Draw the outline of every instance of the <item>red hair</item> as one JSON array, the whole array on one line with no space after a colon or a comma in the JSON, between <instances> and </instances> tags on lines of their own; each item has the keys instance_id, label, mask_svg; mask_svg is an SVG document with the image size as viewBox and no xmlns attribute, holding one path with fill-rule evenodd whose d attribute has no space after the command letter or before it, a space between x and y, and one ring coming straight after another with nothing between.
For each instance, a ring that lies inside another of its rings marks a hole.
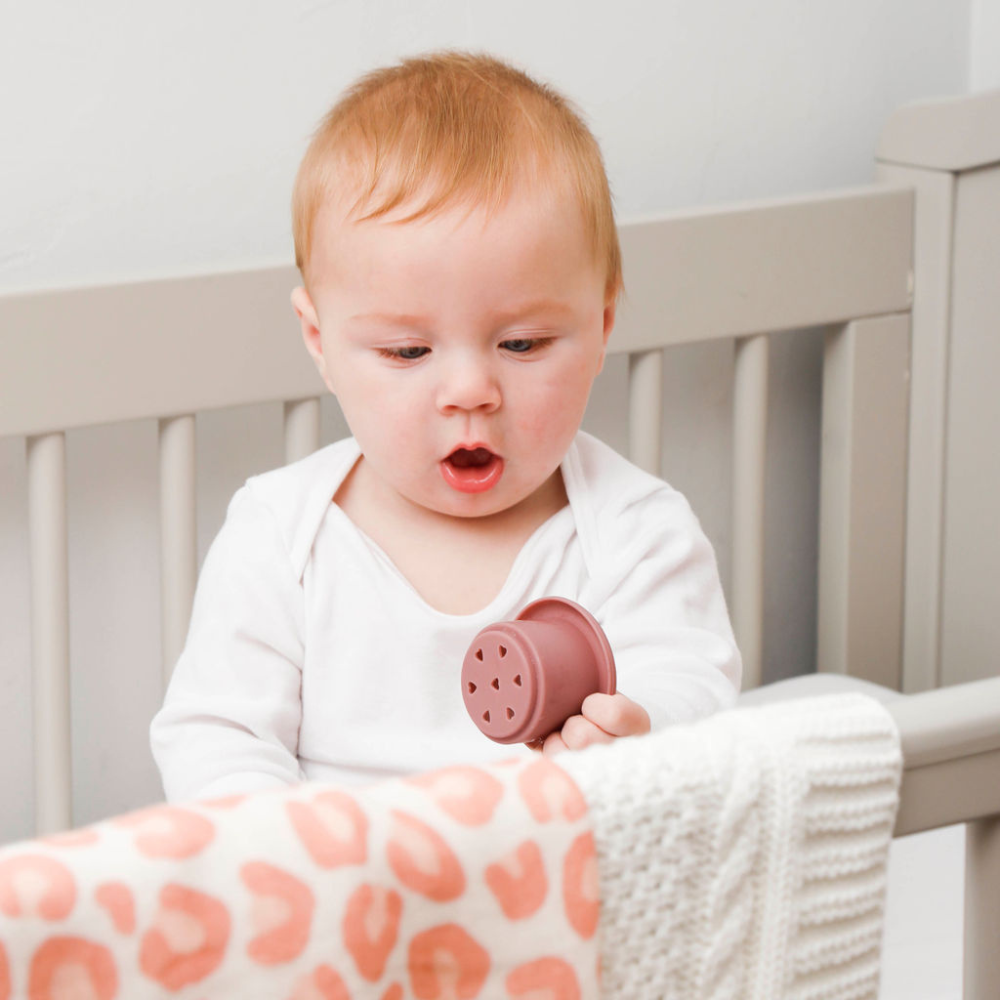
<instances>
[{"instance_id":1,"label":"red hair","mask_svg":"<svg viewBox=\"0 0 1000 1000\"><path fill-rule=\"evenodd\" d=\"M578 112L558 92L491 56L446 52L410 59L368 74L355 83L322 120L301 163L293 191L292 208L296 263L306 281L317 215L336 193L356 195L349 214L357 220L370 219L413 205L401 221L409 221L456 204L484 204L491 210L499 208L515 183L527 180L546 184L578 201L595 260L605 268L607 297L617 296L622 284L620 251L608 182L598 144Z\"/></svg>"}]
</instances>

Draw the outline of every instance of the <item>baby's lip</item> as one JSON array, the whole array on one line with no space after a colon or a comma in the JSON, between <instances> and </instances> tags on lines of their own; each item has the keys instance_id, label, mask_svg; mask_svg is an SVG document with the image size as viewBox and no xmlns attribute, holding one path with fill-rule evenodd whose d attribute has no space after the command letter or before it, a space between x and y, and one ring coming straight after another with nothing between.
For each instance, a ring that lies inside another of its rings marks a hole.
<instances>
[{"instance_id":1,"label":"baby's lip","mask_svg":"<svg viewBox=\"0 0 1000 1000\"><path fill-rule=\"evenodd\" d=\"M458 492L469 494L488 492L499 482L504 470L504 459L485 444L476 442L454 448L440 463L440 469L446 483Z\"/></svg>"}]
</instances>

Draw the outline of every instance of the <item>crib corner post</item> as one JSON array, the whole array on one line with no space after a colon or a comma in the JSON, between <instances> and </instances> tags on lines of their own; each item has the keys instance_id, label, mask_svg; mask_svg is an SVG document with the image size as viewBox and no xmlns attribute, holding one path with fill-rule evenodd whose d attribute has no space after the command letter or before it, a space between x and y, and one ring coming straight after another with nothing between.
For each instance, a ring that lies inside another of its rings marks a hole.
<instances>
[{"instance_id":1,"label":"crib corner post","mask_svg":"<svg viewBox=\"0 0 1000 1000\"><path fill-rule=\"evenodd\" d=\"M963 1000L986 1000L1000 995L1000 948L997 943L1000 924L1000 816L995 815L968 823L966 833L964 957L963 964Z\"/></svg>"}]
</instances>

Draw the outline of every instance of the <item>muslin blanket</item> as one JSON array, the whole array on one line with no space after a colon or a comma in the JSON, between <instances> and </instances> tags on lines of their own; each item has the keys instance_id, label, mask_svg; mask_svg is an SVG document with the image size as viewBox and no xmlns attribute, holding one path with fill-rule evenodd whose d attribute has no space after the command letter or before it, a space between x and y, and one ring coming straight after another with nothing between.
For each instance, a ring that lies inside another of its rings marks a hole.
<instances>
[{"instance_id":1,"label":"muslin blanket","mask_svg":"<svg viewBox=\"0 0 1000 1000\"><path fill-rule=\"evenodd\" d=\"M514 998L592 1000L598 996L597 873L585 802L564 770L541 757L488 768L459 767L350 790L312 784L230 800L155 807L66 834L0 849L0 1000L102 1000L162 997L291 1000Z\"/></svg>"},{"instance_id":2,"label":"muslin blanket","mask_svg":"<svg viewBox=\"0 0 1000 1000\"><path fill-rule=\"evenodd\" d=\"M67 1000L162 997L321 1000L464 1000L473 998L539 1000L876 1000L888 849L898 798L901 758L893 720L877 701L853 693L740 709L699 722L577 753L486 767L461 767L351 790L315 785L215 802L155 807L64 835L0 849L0 999Z\"/></svg>"}]
</instances>

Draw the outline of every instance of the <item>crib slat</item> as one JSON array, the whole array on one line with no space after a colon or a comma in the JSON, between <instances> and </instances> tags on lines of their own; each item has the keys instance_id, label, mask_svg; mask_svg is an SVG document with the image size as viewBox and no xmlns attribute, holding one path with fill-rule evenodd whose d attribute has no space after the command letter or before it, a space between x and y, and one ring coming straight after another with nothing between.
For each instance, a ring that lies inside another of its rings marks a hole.
<instances>
[{"instance_id":1,"label":"crib slat","mask_svg":"<svg viewBox=\"0 0 1000 1000\"><path fill-rule=\"evenodd\" d=\"M743 659L743 688L748 689L761 684L763 636L763 597L764 509L769 347L768 335L762 334L737 339L735 343L733 457L732 568L732 615L735 634Z\"/></svg>"},{"instance_id":2,"label":"crib slat","mask_svg":"<svg viewBox=\"0 0 1000 1000\"><path fill-rule=\"evenodd\" d=\"M55 433L27 438L30 561L31 569L31 620L34 714L35 792L35 830L40 836L69 828L72 822L68 582L66 463L65 434Z\"/></svg>"},{"instance_id":3,"label":"crib slat","mask_svg":"<svg viewBox=\"0 0 1000 1000\"><path fill-rule=\"evenodd\" d=\"M817 664L818 670L851 674L898 690L901 682L909 390L909 317L905 314L857 320L827 333L824 355L820 516Z\"/></svg>"},{"instance_id":4,"label":"crib slat","mask_svg":"<svg viewBox=\"0 0 1000 1000\"><path fill-rule=\"evenodd\" d=\"M159 420L161 545L161 639L163 679L166 685L183 647L189 622L197 577L195 430L195 418L192 414Z\"/></svg>"},{"instance_id":5,"label":"crib slat","mask_svg":"<svg viewBox=\"0 0 1000 1000\"><path fill-rule=\"evenodd\" d=\"M318 397L284 402L285 461L291 463L307 456L318 449L320 441L320 401Z\"/></svg>"},{"instance_id":6,"label":"crib slat","mask_svg":"<svg viewBox=\"0 0 1000 1000\"><path fill-rule=\"evenodd\" d=\"M631 461L653 475L660 475L661 465L663 354L661 350L633 353L629 357L629 451Z\"/></svg>"}]
</instances>

